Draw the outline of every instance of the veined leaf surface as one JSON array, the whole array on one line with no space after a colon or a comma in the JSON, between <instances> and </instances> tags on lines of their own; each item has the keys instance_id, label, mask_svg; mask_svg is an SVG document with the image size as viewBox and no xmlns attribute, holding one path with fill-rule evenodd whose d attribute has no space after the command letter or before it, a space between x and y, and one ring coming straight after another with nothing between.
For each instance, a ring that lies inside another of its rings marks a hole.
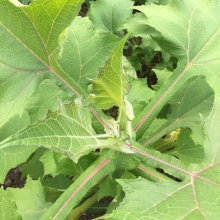
<instances>
[{"instance_id":1,"label":"veined leaf surface","mask_svg":"<svg viewBox=\"0 0 220 220\"><path fill-rule=\"evenodd\" d=\"M74 88L75 84L80 85L84 92L83 94L86 94L88 84L93 78L97 77L98 73L98 68L104 65L106 60L109 58L109 52L120 42L120 38L108 33L104 33L96 31L91 21L87 18L76 17L69 27L61 34L60 39L60 46L53 55L52 58L53 62L59 67L58 71L62 70L61 71L61 77L67 80Z\"/></svg>"},{"instance_id":2,"label":"veined leaf surface","mask_svg":"<svg viewBox=\"0 0 220 220\"><path fill-rule=\"evenodd\" d=\"M72 103L62 106L59 111L55 112L49 112L46 118L28 127L22 131L6 139L0 143L0 148L3 149L10 146L43 146L49 148L54 148L59 150L72 159L77 162L80 157L85 154L95 149L109 146L112 142L108 142L107 138L110 136L106 135L96 135L91 125L91 116L89 110L83 108L82 104L77 105L73 101Z\"/></svg>"},{"instance_id":3,"label":"veined leaf surface","mask_svg":"<svg viewBox=\"0 0 220 220\"><path fill-rule=\"evenodd\" d=\"M199 77L190 78L168 102L171 106L171 113L167 115L167 122L159 127L155 130L150 129L150 126L146 131L140 140L144 147L145 146L152 147L152 143L153 143L165 134L182 127L184 128L188 127L192 131L194 140L197 144L199 141L201 145L203 138L204 140L201 124L201 115L208 116L211 111L213 105L215 93L205 80Z\"/></svg>"},{"instance_id":4,"label":"veined leaf surface","mask_svg":"<svg viewBox=\"0 0 220 220\"><path fill-rule=\"evenodd\" d=\"M17 7L7 0L1 0L0 17L0 30L1 34L0 39L0 65L1 75L0 80L1 84L0 89L1 93L0 104L1 102L0 113L0 125L16 114L21 114L24 109L25 102L31 95L37 86L43 79L48 78L48 74L52 72L50 64L50 56L58 45L58 36L71 22L78 12L81 1L69 0L71 1L65 0L59 1L55 0L44 2L46 1L38 1L34 2L29 6ZM53 14L49 13L48 10L53 10Z\"/></svg>"},{"instance_id":5,"label":"veined leaf surface","mask_svg":"<svg viewBox=\"0 0 220 220\"><path fill-rule=\"evenodd\" d=\"M90 20L91 20L96 28L96 29L101 30L105 32L118 33L116 32L122 29L122 27L121 22L125 20L127 18L131 16L132 12L131 6L133 6L133 2L129 0L110 0L112 1L107 0L103 0L101 1L91 2L91 7L89 15Z\"/></svg>"},{"instance_id":6,"label":"veined leaf surface","mask_svg":"<svg viewBox=\"0 0 220 220\"><path fill-rule=\"evenodd\" d=\"M135 8L143 12L148 17L148 24L161 33L161 38L154 38L161 48L175 57L178 58L178 66L170 78L156 94L149 104L135 120L134 125L139 137L140 137L165 104L188 79L194 76L203 76L216 93L220 93L219 80L219 72L215 70L219 69L219 62L220 56L219 52L220 48L218 42L220 38L220 29L219 31L220 21L219 12L220 8L219 1L214 1L198 0L192 1L188 0L180 1L175 0L165 6L152 4Z\"/></svg>"},{"instance_id":7,"label":"veined leaf surface","mask_svg":"<svg viewBox=\"0 0 220 220\"><path fill-rule=\"evenodd\" d=\"M0 189L0 218L2 219L15 220L13 219L21 220L22 218L18 211L17 210L16 203L14 202L9 199L7 193L2 189Z\"/></svg>"},{"instance_id":8,"label":"veined leaf surface","mask_svg":"<svg viewBox=\"0 0 220 220\"><path fill-rule=\"evenodd\" d=\"M39 180L31 181L33 180L29 177L28 176L27 181L27 182L25 186L22 190L18 188L17 189L9 188L6 191L7 195L10 199L16 203L17 207L18 210L21 215L23 220L33 219L34 220L40 219L40 218L47 210L51 205L52 204L46 201L44 189Z\"/></svg>"},{"instance_id":9,"label":"veined leaf surface","mask_svg":"<svg viewBox=\"0 0 220 220\"><path fill-rule=\"evenodd\" d=\"M116 45L119 40L118 37L108 34L103 35L95 31L88 19L74 19L78 13L83 0L54 0L48 1L42 0L34 1L28 6L23 6L17 3L16 6L8 0L0 0L0 87L0 123L1 141L21 130L28 125L42 119L47 114L48 110L55 111L64 103L68 103L77 96L83 96L87 95L86 87L89 80L85 78L95 77L98 73L98 67L104 64L109 57L109 53ZM1 170L1 182L9 169L25 161L36 147L22 148L18 146L13 148L0 151L1 160L5 162ZM76 31L82 33L88 30L90 26L90 32L86 33L88 43L92 41L91 45L93 57L92 61L89 56L84 56L86 51L79 50L78 44L87 48L85 44L84 39L79 37L73 42L69 39L73 37ZM80 65L71 68L63 68L67 65L65 59L68 59L68 65L71 67L69 60ZM71 53L65 57L62 51L66 52L72 47ZM88 81L78 84L80 74L82 79ZM11 162L7 159L9 154L7 152L11 153ZM77 63L80 59L84 63ZM16 157L16 153L23 156ZM59 38L62 32L64 37ZM86 72L82 65L86 66ZM78 72L79 68L83 71ZM72 26L68 27L72 22ZM78 57L73 51L77 53ZM102 44L96 44L102 42Z\"/></svg>"},{"instance_id":10,"label":"veined leaf surface","mask_svg":"<svg viewBox=\"0 0 220 220\"><path fill-rule=\"evenodd\" d=\"M122 71L122 53L124 44L127 39L128 35L126 35L120 42L111 54L111 56L106 63L104 67L100 69L100 73L98 77L97 78L93 80L93 89L94 89L93 93L95 94L94 103L99 107L103 109L108 109L115 105L116 106L120 107L124 106L124 96L127 94L130 87L128 82Z\"/></svg>"}]
</instances>

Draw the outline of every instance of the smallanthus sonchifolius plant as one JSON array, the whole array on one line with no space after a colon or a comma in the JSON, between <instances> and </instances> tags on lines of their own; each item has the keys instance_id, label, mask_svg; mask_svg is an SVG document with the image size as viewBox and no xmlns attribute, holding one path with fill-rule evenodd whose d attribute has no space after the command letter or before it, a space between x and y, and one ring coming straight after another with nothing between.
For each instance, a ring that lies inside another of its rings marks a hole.
<instances>
[{"instance_id":1,"label":"smallanthus sonchifolius plant","mask_svg":"<svg viewBox=\"0 0 220 220\"><path fill-rule=\"evenodd\" d=\"M77 17L83 0L35 0L27 7L15 0L0 0L0 159L1 166L0 179L2 184L10 168L18 166L22 168L22 175L28 179L23 189L9 188L0 190L0 219L78 219L80 213L84 212L105 196L110 196L114 198L106 208L106 214L98 219L144 219L161 219L165 220L190 219L220 219L220 124L220 43L220 6L217 0L150 1L106 0L91 1L87 17ZM136 69L140 74L142 65L150 64L153 58L160 50L161 62L154 65L153 70L157 77L157 85L146 86L146 78L137 78ZM117 110L115 117L112 117L112 108Z\"/></svg>"}]
</instances>

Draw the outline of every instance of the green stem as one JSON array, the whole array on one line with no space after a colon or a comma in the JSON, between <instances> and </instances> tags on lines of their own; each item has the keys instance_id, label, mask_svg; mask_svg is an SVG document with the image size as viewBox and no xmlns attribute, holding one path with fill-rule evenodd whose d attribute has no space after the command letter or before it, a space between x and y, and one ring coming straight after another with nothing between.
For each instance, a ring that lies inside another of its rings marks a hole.
<instances>
[{"instance_id":1,"label":"green stem","mask_svg":"<svg viewBox=\"0 0 220 220\"><path fill-rule=\"evenodd\" d=\"M99 157L94 163L83 172L80 176L56 201L48 210L43 216L40 220L46 220L50 219L57 220L61 220L65 219L72 209L77 206L82 199L92 187L96 185L99 181L110 173L116 168L113 161L112 161L108 159L104 159L103 157Z\"/></svg>"},{"instance_id":2,"label":"green stem","mask_svg":"<svg viewBox=\"0 0 220 220\"><path fill-rule=\"evenodd\" d=\"M126 160L126 156L123 156L123 158L120 156L115 159L111 160L100 156L94 163L83 172L80 176L56 201L48 210L43 216L40 220L46 220L50 219L57 220L61 220L65 219L67 215L71 212L72 209L76 207L83 198L88 192L94 186L105 177L117 169L122 168L133 169L138 165L136 160L132 163L131 159Z\"/></svg>"},{"instance_id":3,"label":"green stem","mask_svg":"<svg viewBox=\"0 0 220 220\"><path fill-rule=\"evenodd\" d=\"M83 213L90 207L94 204L96 203L98 196L98 192L95 193L95 194L86 200L83 204L76 208L72 210L69 216L68 215L68 220L71 220L78 219L81 214Z\"/></svg>"},{"instance_id":4,"label":"green stem","mask_svg":"<svg viewBox=\"0 0 220 220\"><path fill-rule=\"evenodd\" d=\"M143 165L145 164L140 164L137 168L132 171L135 175L140 176L154 182L164 181L166 180L170 180L170 178L158 172L156 169L149 166Z\"/></svg>"},{"instance_id":5,"label":"green stem","mask_svg":"<svg viewBox=\"0 0 220 220\"><path fill-rule=\"evenodd\" d=\"M167 104L170 99L178 90L189 78L189 76L187 72L188 67L185 67L185 65L181 66L183 67L179 66L178 69L179 75L178 73L174 73L173 77L166 82L165 83L161 89L156 93L156 95L151 101L141 112L134 120L134 130L136 134L137 139L140 139L144 133L161 110L165 104Z\"/></svg>"}]
</instances>

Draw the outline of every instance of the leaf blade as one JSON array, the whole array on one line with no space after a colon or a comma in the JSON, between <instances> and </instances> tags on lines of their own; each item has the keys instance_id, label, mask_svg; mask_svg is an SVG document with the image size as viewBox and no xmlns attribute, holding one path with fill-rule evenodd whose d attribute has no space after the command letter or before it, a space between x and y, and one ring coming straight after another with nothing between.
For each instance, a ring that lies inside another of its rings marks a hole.
<instances>
[{"instance_id":1,"label":"leaf blade","mask_svg":"<svg viewBox=\"0 0 220 220\"><path fill-rule=\"evenodd\" d=\"M135 129L138 133L138 136L142 136L143 132L150 124L157 114L158 114L162 107L187 80L193 76L200 76L204 77L213 90L218 93L220 88L215 83L220 80L218 74L216 71L219 65L219 45L215 46L214 45L218 40L220 36L219 26L220 20L218 13L219 5L217 1L210 2L201 0L193 1L194 2L186 0L182 2L174 1L165 6L151 5L139 7L135 7L135 8L144 12L148 18L149 24L161 33L161 38L154 38L161 47L168 52L179 59L178 66L174 73L164 85L156 94L155 97L148 106L144 109L142 114L136 118L134 123ZM207 30L207 34L201 33L202 37L198 40L198 30L199 34L203 27L208 27L207 22L213 23ZM204 14L210 14L209 18L206 20L203 19ZM169 19L171 14L172 14L173 19ZM160 12L160 16L156 15ZM163 26L160 25L162 21ZM194 50L194 45L196 46Z\"/></svg>"},{"instance_id":2,"label":"leaf blade","mask_svg":"<svg viewBox=\"0 0 220 220\"><path fill-rule=\"evenodd\" d=\"M128 36L128 33L120 42L111 54L110 58L109 59L106 63L104 67L100 69L100 73L98 77L97 78L93 80L93 93L95 94L94 101L93 101L99 108L104 109L108 109L115 105L119 107L124 106L124 97L127 93L129 88L129 85L127 80L122 72L122 52L124 44Z\"/></svg>"},{"instance_id":3,"label":"leaf blade","mask_svg":"<svg viewBox=\"0 0 220 220\"><path fill-rule=\"evenodd\" d=\"M65 105L61 107L60 111L56 112L49 112L46 118L28 127L22 131L8 138L1 142L1 149L5 148L9 146L13 146L17 145L24 146L43 146L49 148L53 148L57 149L69 157L76 162L81 156L98 147L107 147L115 141L113 140L107 140L109 136L104 134L104 140L102 135L96 135L91 125L91 116L89 110L83 108L82 104L76 105L73 101L72 103Z\"/></svg>"}]
</instances>

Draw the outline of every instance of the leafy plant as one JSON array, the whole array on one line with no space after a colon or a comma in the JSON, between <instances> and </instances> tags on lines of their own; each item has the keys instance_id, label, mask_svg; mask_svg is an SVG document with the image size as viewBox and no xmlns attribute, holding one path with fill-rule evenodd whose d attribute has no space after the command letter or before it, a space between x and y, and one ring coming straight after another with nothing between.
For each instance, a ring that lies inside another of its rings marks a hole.
<instances>
[{"instance_id":1,"label":"leafy plant","mask_svg":"<svg viewBox=\"0 0 220 220\"><path fill-rule=\"evenodd\" d=\"M23 177L27 177L26 185L21 189L1 188L0 211L0 219L76 219L89 208L94 210L98 201L107 195L113 198L110 204L104 207L106 214L99 219L220 219L219 201L220 190L219 157L219 126L220 114L219 47L220 31L219 0L149 1L136 2L146 5L132 7L134 1L122 0L118 1L102 0L92 2L88 16L84 18L77 16L83 0L42 0L34 1L28 6L24 6L15 0L0 0L0 130L1 184L10 169L17 166L21 167ZM146 74L138 78L135 69L140 71L143 65L151 65ZM156 76L157 84L153 83L148 88L146 77L152 74ZM157 53L161 54L161 63L152 64L154 58ZM134 59L138 60L138 66L134 65ZM134 8L136 13L132 14Z\"/></svg>"}]
</instances>

